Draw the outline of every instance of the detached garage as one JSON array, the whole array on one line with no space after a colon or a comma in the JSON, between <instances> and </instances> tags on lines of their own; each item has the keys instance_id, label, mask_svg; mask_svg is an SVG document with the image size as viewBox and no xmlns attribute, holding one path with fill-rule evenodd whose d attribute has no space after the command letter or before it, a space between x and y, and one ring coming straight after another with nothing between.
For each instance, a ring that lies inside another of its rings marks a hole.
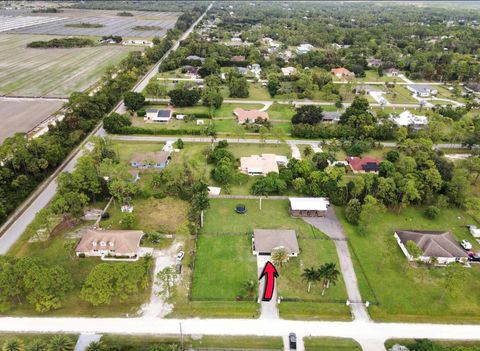
<instances>
[{"instance_id":1,"label":"detached garage","mask_svg":"<svg viewBox=\"0 0 480 351\"><path fill-rule=\"evenodd\" d=\"M330 204L327 198L318 197L318 198L293 198L289 198L290 204L290 214L295 217L323 217L326 215L328 208Z\"/></svg>"}]
</instances>

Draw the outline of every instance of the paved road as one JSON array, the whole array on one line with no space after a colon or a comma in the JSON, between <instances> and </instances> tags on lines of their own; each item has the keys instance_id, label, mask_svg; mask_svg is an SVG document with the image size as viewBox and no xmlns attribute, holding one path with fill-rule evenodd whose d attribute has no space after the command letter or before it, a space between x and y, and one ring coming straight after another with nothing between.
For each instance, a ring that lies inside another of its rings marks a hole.
<instances>
[{"instance_id":1,"label":"paved road","mask_svg":"<svg viewBox=\"0 0 480 351\"><path fill-rule=\"evenodd\" d=\"M79 157L84 153L82 145L74 150L71 154L53 174L33 192L31 196L26 200L18 208L0 228L0 254L6 254L14 243L17 241L28 225L34 218L36 213L46 206L56 193L56 181L59 174L64 171L69 172L73 170ZM180 41L185 39L192 31L210 9L214 3L211 3L204 13L198 19L180 38L158 63L137 83L133 89L135 91L141 91L148 82L158 71L158 66L170 53L178 48ZM106 134L99 124L89 135L102 136ZM113 110L120 113L126 109L121 101Z\"/></svg>"},{"instance_id":2,"label":"paved road","mask_svg":"<svg viewBox=\"0 0 480 351\"><path fill-rule=\"evenodd\" d=\"M327 336L352 338L362 343L381 343L390 338L419 338L465 340L480 340L480 325L423 324L417 323L377 323L357 321L349 322L304 321L251 319L202 319L198 318L188 319L128 318L65 318L53 317L49 318L39 317L26 318L16 317L2 317L0 321L0 329L5 332L28 332L105 333L139 335L144 334L169 335L179 335L180 322L183 332L187 335L193 334L210 335L238 335L283 336L294 331L299 337L308 336ZM365 349L369 351L373 349Z\"/></svg>"},{"instance_id":3,"label":"paved road","mask_svg":"<svg viewBox=\"0 0 480 351\"><path fill-rule=\"evenodd\" d=\"M370 318L364 304L358 287L358 283L345 234L341 225L338 220L332 207L330 207L325 217L309 217L303 218L306 222L317 228L328 236L334 240L340 265L347 292L351 310L355 320L367 322Z\"/></svg>"},{"instance_id":4,"label":"paved road","mask_svg":"<svg viewBox=\"0 0 480 351\"><path fill-rule=\"evenodd\" d=\"M132 141L140 141L161 142L174 141L178 140L178 136L173 137L167 136L142 136L120 135L111 135L110 138L115 140ZM230 143L261 144L261 143L272 144L279 144L281 141L274 139L268 139L264 141L259 139L251 139L225 138L219 137L218 140L226 140ZM440 143L433 146L436 149L466 149L466 147L461 144L455 143L450 144L446 143ZM211 137L187 137L181 136L182 140L185 142L211 143ZM286 140L285 143L289 145L292 144L309 144L313 142L310 140L293 140ZM397 143L393 142L379 142L385 147L395 147Z\"/></svg>"}]
</instances>

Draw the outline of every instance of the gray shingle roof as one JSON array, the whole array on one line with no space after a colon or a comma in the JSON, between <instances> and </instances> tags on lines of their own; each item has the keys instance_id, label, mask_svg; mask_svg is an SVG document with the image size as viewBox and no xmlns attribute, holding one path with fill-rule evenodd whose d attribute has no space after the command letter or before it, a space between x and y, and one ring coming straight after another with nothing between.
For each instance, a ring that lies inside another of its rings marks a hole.
<instances>
[{"instance_id":1,"label":"gray shingle roof","mask_svg":"<svg viewBox=\"0 0 480 351\"><path fill-rule=\"evenodd\" d=\"M289 253L294 254L299 254L299 249L298 242L296 236L295 230L285 230L263 229L254 229L254 233L255 251L260 252L266 253L270 253L274 248L284 247Z\"/></svg>"},{"instance_id":2,"label":"gray shingle roof","mask_svg":"<svg viewBox=\"0 0 480 351\"><path fill-rule=\"evenodd\" d=\"M396 233L404 245L406 245L407 241L413 241L423 251L423 256L430 257L466 257L468 256L449 232L414 230L397 230Z\"/></svg>"}]
</instances>

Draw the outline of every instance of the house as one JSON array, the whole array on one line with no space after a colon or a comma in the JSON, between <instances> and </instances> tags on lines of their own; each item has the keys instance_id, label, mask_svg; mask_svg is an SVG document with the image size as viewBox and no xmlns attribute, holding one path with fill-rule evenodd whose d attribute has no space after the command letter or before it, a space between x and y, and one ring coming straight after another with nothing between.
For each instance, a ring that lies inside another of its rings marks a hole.
<instances>
[{"instance_id":1,"label":"house","mask_svg":"<svg viewBox=\"0 0 480 351\"><path fill-rule=\"evenodd\" d=\"M440 264L446 264L465 261L469 258L467 254L449 232L439 231L407 230L398 230L393 234L402 251L410 261L417 259L423 262L430 262L433 258ZM416 258L411 255L407 248L407 243L411 241L416 244L422 253L420 257Z\"/></svg>"},{"instance_id":2,"label":"house","mask_svg":"<svg viewBox=\"0 0 480 351\"><path fill-rule=\"evenodd\" d=\"M259 79L260 79L260 75L262 70L260 66L261 65L254 63L256 64L249 65L248 67L251 72Z\"/></svg>"},{"instance_id":3,"label":"house","mask_svg":"<svg viewBox=\"0 0 480 351\"><path fill-rule=\"evenodd\" d=\"M292 197L289 198L290 204L289 210L290 214L294 217L323 217L325 216L330 205L328 198L319 197L303 198Z\"/></svg>"},{"instance_id":4,"label":"house","mask_svg":"<svg viewBox=\"0 0 480 351\"><path fill-rule=\"evenodd\" d=\"M290 67L285 67L281 68L281 69L283 76L288 76L293 75L297 73L297 69L294 67L288 66Z\"/></svg>"},{"instance_id":5,"label":"house","mask_svg":"<svg viewBox=\"0 0 480 351\"><path fill-rule=\"evenodd\" d=\"M247 75L249 71L246 67L235 67L239 74L240 73L242 75Z\"/></svg>"},{"instance_id":6,"label":"house","mask_svg":"<svg viewBox=\"0 0 480 351\"><path fill-rule=\"evenodd\" d=\"M438 90L437 90L430 86L425 84L409 84L411 85L407 85L407 89L411 91L415 96L422 97L429 97L438 93Z\"/></svg>"},{"instance_id":7,"label":"house","mask_svg":"<svg viewBox=\"0 0 480 351\"><path fill-rule=\"evenodd\" d=\"M478 95L479 93L480 95L480 84L476 83L472 83L468 84L465 84L464 87L465 90L470 93Z\"/></svg>"},{"instance_id":8,"label":"house","mask_svg":"<svg viewBox=\"0 0 480 351\"><path fill-rule=\"evenodd\" d=\"M335 123L339 121L342 113L339 111L324 111L323 114L322 122L329 123Z\"/></svg>"},{"instance_id":9,"label":"house","mask_svg":"<svg viewBox=\"0 0 480 351\"><path fill-rule=\"evenodd\" d=\"M232 62L245 62L246 60L245 56L241 55L236 55L238 56L233 56L231 59Z\"/></svg>"},{"instance_id":10,"label":"house","mask_svg":"<svg viewBox=\"0 0 480 351\"><path fill-rule=\"evenodd\" d=\"M148 109L146 113L144 120L147 122L151 122L168 123L172 117L172 110L168 109L161 109L163 110L157 109Z\"/></svg>"},{"instance_id":11,"label":"house","mask_svg":"<svg viewBox=\"0 0 480 351\"><path fill-rule=\"evenodd\" d=\"M341 68L333 68L330 73L338 78L350 78L355 76L355 74L347 69L343 67L339 67Z\"/></svg>"},{"instance_id":12,"label":"house","mask_svg":"<svg viewBox=\"0 0 480 351\"><path fill-rule=\"evenodd\" d=\"M380 161L377 159L372 157L366 156L362 158L349 156L346 160L353 173L378 173Z\"/></svg>"},{"instance_id":13,"label":"house","mask_svg":"<svg viewBox=\"0 0 480 351\"><path fill-rule=\"evenodd\" d=\"M307 44L302 44L297 47L296 51L298 55L306 54L307 53L311 51L314 47L310 44L306 43Z\"/></svg>"},{"instance_id":14,"label":"house","mask_svg":"<svg viewBox=\"0 0 480 351\"><path fill-rule=\"evenodd\" d=\"M123 45L132 46L144 46L153 47L153 42L146 40L127 40L122 42Z\"/></svg>"},{"instance_id":15,"label":"house","mask_svg":"<svg viewBox=\"0 0 480 351\"><path fill-rule=\"evenodd\" d=\"M119 256L132 258L139 255L140 241L144 234L142 231L132 230L97 230L89 229L82 237L75 250L77 256L99 256L103 257L108 256Z\"/></svg>"},{"instance_id":16,"label":"house","mask_svg":"<svg viewBox=\"0 0 480 351\"><path fill-rule=\"evenodd\" d=\"M259 256L269 256L276 249L282 248L286 250L289 256L294 257L299 255L299 247L295 230L255 229L254 230L252 241L252 250L254 255Z\"/></svg>"},{"instance_id":17,"label":"house","mask_svg":"<svg viewBox=\"0 0 480 351\"><path fill-rule=\"evenodd\" d=\"M380 59L373 58L369 58L368 60L367 58L367 66L369 67L376 68L380 67L383 63L384 62Z\"/></svg>"},{"instance_id":18,"label":"house","mask_svg":"<svg viewBox=\"0 0 480 351\"><path fill-rule=\"evenodd\" d=\"M191 55L185 58L186 61L197 61L201 63L202 65L205 61L205 58L197 56L198 55Z\"/></svg>"},{"instance_id":19,"label":"house","mask_svg":"<svg viewBox=\"0 0 480 351\"><path fill-rule=\"evenodd\" d=\"M279 171L277 159L277 155L271 154L264 154L260 155L252 155L248 157L240 157L240 171L245 174L253 176L260 175L266 175L271 172L279 173Z\"/></svg>"},{"instance_id":20,"label":"house","mask_svg":"<svg viewBox=\"0 0 480 351\"><path fill-rule=\"evenodd\" d=\"M388 68L383 71L386 76L389 77L397 77L400 73L400 71L398 69L394 68Z\"/></svg>"},{"instance_id":21,"label":"house","mask_svg":"<svg viewBox=\"0 0 480 351\"><path fill-rule=\"evenodd\" d=\"M170 153L163 151L155 152L138 153L134 154L131 160L131 166L137 168L152 168L161 169L165 168L170 160Z\"/></svg>"},{"instance_id":22,"label":"house","mask_svg":"<svg viewBox=\"0 0 480 351\"><path fill-rule=\"evenodd\" d=\"M412 127L415 129L420 129L426 126L428 122L428 120L426 116L421 116L413 115L410 111L406 110L399 114L390 114L390 119L399 126L401 127L403 126Z\"/></svg>"},{"instance_id":23,"label":"house","mask_svg":"<svg viewBox=\"0 0 480 351\"><path fill-rule=\"evenodd\" d=\"M334 43L333 42L332 47L337 50L342 49L347 49L352 45L348 45L342 44Z\"/></svg>"},{"instance_id":24,"label":"house","mask_svg":"<svg viewBox=\"0 0 480 351\"><path fill-rule=\"evenodd\" d=\"M237 108L233 111L237 119L237 120L239 124L248 124L255 123L257 119L261 119L261 120L265 121L269 119L268 113L264 111L254 110L245 110L241 108Z\"/></svg>"}]
</instances>

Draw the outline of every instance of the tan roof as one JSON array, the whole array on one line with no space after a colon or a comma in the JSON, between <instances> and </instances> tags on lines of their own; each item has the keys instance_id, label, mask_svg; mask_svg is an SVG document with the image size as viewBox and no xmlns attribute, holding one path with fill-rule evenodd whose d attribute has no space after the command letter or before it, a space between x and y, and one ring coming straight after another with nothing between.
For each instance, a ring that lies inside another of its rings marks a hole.
<instances>
[{"instance_id":1,"label":"tan roof","mask_svg":"<svg viewBox=\"0 0 480 351\"><path fill-rule=\"evenodd\" d=\"M141 163L152 162L157 163L159 164L164 163L168 160L169 154L169 153L164 151L160 151L158 152L154 152L138 153L134 154L131 160L131 162Z\"/></svg>"},{"instance_id":2,"label":"tan roof","mask_svg":"<svg viewBox=\"0 0 480 351\"><path fill-rule=\"evenodd\" d=\"M419 231L407 230L397 230L396 233L404 245L406 245L407 241L413 241L422 251L424 257L466 257L468 256L449 232L433 231L425 231L417 230Z\"/></svg>"},{"instance_id":3,"label":"tan roof","mask_svg":"<svg viewBox=\"0 0 480 351\"><path fill-rule=\"evenodd\" d=\"M262 229L254 229L254 244L256 252L262 252L269 253L274 249L282 247L286 249L289 253L294 254L299 254L299 247L295 231L293 230L284 230Z\"/></svg>"},{"instance_id":4,"label":"tan roof","mask_svg":"<svg viewBox=\"0 0 480 351\"><path fill-rule=\"evenodd\" d=\"M82 237L75 250L76 252L80 253L91 252L95 250L114 250L117 255L133 253L137 251L139 247L140 241L144 233L142 231L128 230L88 230Z\"/></svg>"},{"instance_id":5,"label":"tan roof","mask_svg":"<svg viewBox=\"0 0 480 351\"><path fill-rule=\"evenodd\" d=\"M268 120L269 118L268 113L263 111L255 110L245 110L241 108L235 108L234 113L237 117L239 123L242 123L253 122L258 118L260 118L264 120Z\"/></svg>"},{"instance_id":6,"label":"tan roof","mask_svg":"<svg viewBox=\"0 0 480 351\"><path fill-rule=\"evenodd\" d=\"M254 155L247 157L240 157L240 170L245 173L260 173L267 174L271 172L279 173L278 164L277 165L276 155L272 154L264 154L260 155Z\"/></svg>"},{"instance_id":7,"label":"tan roof","mask_svg":"<svg viewBox=\"0 0 480 351\"><path fill-rule=\"evenodd\" d=\"M333 68L331 71L332 74L337 75L350 75L354 74L347 69L343 67L339 67L341 68Z\"/></svg>"}]
</instances>

